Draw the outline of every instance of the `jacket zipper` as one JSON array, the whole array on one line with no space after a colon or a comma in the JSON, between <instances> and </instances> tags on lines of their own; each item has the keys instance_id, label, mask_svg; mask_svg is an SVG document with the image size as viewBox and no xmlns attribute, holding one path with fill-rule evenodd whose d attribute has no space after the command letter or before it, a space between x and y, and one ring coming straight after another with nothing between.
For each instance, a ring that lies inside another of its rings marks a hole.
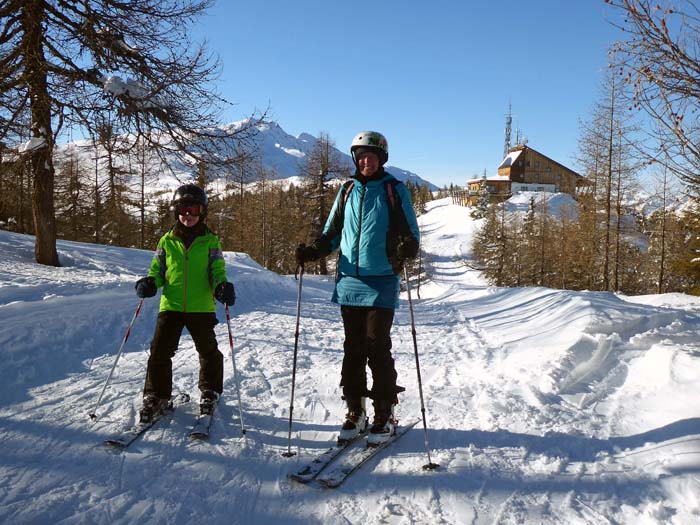
<instances>
[{"instance_id":1,"label":"jacket zipper","mask_svg":"<svg viewBox=\"0 0 700 525\"><path fill-rule=\"evenodd\" d=\"M355 247L356 259L356 277L360 277L359 268L360 244L360 240L362 233L363 211L363 207L366 189L366 187L363 183L362 187L360 200L359 215L358 233Z\"/></svg>"},{"instance_id":2,"label":"jacket zipper","mask_svg":"<svg viewBox=\"0 0 700 525\"><path fill-rule=\"evenodd\" d=\"M189 251L194 245L197 242L198 238L195 238L192 242L189 247L185 246L183 241L184 251L184 269L183 298L183 313L187 311L187 286L188 264L188 257Z\"/></svg>"},{"instance_id":3,"label":"jacket zipper","mask_svg":"<svg viewBox=\"0 0 700 525\"><path fill-rule=\"evenodd\" d=\"M188 255L189 249L185 245L184 260L184 272L183 295L183 313L187 311L187 285L188 263Z\"/></svg>"}]
</instances>

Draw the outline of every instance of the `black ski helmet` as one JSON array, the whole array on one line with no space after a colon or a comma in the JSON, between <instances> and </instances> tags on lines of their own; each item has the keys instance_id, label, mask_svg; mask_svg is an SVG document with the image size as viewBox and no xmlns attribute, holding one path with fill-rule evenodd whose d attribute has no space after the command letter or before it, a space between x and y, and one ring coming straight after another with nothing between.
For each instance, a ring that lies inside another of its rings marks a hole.
<instances>
[{"instance_id":1,"label":"black ski helmet","mask_svg":"<svg viewBox=\"0 0 700 525\"><path fill-rule=\"evenodd\" d=\"M171 202L170 210L173 212L176 220L178 219L178 214L176 209L179 204L198 204L202 206L203 212L200 216L200 220L206 218L208 207L208 198L205 191L195 184L186 184L177 188L174 193Z\"/></svg>"}]
</instances>

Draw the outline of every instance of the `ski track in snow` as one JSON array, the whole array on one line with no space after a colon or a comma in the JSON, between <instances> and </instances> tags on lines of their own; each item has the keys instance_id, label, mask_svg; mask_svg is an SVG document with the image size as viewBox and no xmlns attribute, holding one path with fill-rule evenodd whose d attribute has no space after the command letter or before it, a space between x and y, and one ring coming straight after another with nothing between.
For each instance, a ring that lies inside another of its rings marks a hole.
<instances>
[{"instance_id":1,"label":"ski track in snow","mask_svg":"<svg viewBox=\"0 0 700 525\"><path fill-rule=\"evenodd\" d=\"M146 301L100 407L96 424L87 418L103 387L137 302L132 285L150 263L151 252L59 242L62 269L35 266L32 237L0 232L0 347L3 357L0 415L0 523L211 523L516 524L700 523L700 420L697 410L700 388L700 301L678 294L629 298L607 293L570 292L540 288L500 289L486 286L464 263L476 223L448 201L435 201L420 219L429 281L412 287L431 459L442 467L432 472L421 469L427 461L422 423L334 490L289 482L287 475L333 442L344 410L338 387L343 333L338 307L329 302L333 278L304 276L292 435L288 435L297 281L268 273L243 254L226 253L227 269L240 297L232 312L232 329L246 434L242 434L226 324L215 328L225 361L225 390L208 442L189 441L187 434L197 412L197 354L186 332L173 362L175 392L189 392L193 398L124 451L109 450L100 443L125 421L136 417L158 300ZM392 334L399 383L407 388L396 413L406 422L421 414L410 320L404 293ZM297 455L289 460L281 456L289 446Z\"/></svg>"}]
</instances>

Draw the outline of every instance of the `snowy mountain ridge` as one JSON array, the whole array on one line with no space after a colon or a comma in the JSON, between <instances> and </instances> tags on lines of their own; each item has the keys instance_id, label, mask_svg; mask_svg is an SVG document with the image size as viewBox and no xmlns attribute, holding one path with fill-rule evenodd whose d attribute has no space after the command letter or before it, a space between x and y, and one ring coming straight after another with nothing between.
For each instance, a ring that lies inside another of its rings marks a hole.
<instances>
[{"instance_id":1,"label":"snowy mountain ridge","mask_svg":"<svg viewBox=\"0 0 700 525\"><path fill-rule=\"evenodd\" d=\"M298 180L307 157L317 144L317 138L308 133L302 133L297 137L290 135L275 121L265 121L256 125L246 149L253 152L260 160L270 179L293 182ZM154 195L171 193L179 184L194 180L197 172L196 166L187 164L175 159L173 154L165 154L170 158L168 167L156 156L151 152L146 154L147 173L157 174L156 179L147 183L147 192ZM67 162L72 155L76 155L85 167L95 165L95 156L94 147L91 140L83 139L59 145L56 149L57 164L59 168ZM431 191L436 191L438 187L412 172L393 166L387 165L386 170L403 182L409 181L420 186L426 184ZM117 154L114 164L134 176L139 172L138 159L128 159ZM345 151L349 150L349 146L342 151L336 148L335 152L344 165L355 170L351 157ZM102 178L106 177L107 166L103 149L99 147L101 159L98 163ZM222 126L221 130L237 130L249 123L248 119ZM254 171L242 174L245 182L254 182L258 174ZM211 177L216 180L225 175L214 173ZM217 188L225 185L217 183ZM237 173L236 177L242 176Z\"/></svg>"},{"instance_id":2,"label":"snowy mountain ridge","mask_svg":"<svg viewBox=\"0 0 700 525\"><path fill-rule=\"evenodd\" d=\"M680 294L626 297L610 293L488 286L464 262L470 260L471 238L481 222L470 219L469 210L442 200L431 202L420 219L428 281L412 284L417 338L432 458L441 469L427 473L424 434L420 424L334 491L299 485L285 476L334 441L344 410L338 385L344 333L337 306L330 303L333 279L307 275L303 278L297 378L291 443L287 439L298 280L266 271L244 254L225 252L228 277L235 283L238 299L231 312L235 354L247 433L241 436L226 324L216 326L219 348L225 355L225 390L209 442L192 442L186 437L197 407L189 404L119 454L100 443L124 421L135 418L159 301L146 299L93 424L88 417L104 385L137 304L133 282L147 270L152 252L59 241L60 269L33 263L33 237L0 231L0 359L0 523L210 523L515 524L690 524L700 520L700 341L700 299ZM405 293L391 335L400 384L407 388L396 411L401 421L421 417L413 341ZM173 361L175 389L197 396L198 361L191 338L185 333ZM289 444L298 455L290 460L282 456Z\"/></svg>"}]
</instances>

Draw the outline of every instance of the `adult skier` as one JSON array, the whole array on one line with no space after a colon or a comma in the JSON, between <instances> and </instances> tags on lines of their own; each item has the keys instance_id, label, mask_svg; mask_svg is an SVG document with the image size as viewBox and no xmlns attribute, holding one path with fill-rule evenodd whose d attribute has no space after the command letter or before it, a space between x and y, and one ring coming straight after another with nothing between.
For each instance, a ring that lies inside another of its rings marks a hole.
<instances>
[{"instance_id":1,"label":"adult skier","mask_svg":"<svg viewBox=\"0 0 700 525\"><path fill-rule=\"evenodd\" d=\"M296 260L300 265L326 256L340 248L335 286L332 301L340 305L344 328L344 354L340 381L347 406L347 413L339 437L340 441L351 439L367 427L365 397L371 397L374 407L374 417L368 437L369 444L379 444L389 439L395 428L394 406L398 403L398 393L406 390L397 384L397 374L392 354L390 332L398 302L400 274L404 261L417 255L419 244L419 231L408 188L383 169L389 154L387 139L376 131L363 131L353 138L350 150L356 169L352 179L343 185L337 195L321 236L310 245L300 244L296 250ZM366 364L372 372L372 390L367 389Z\"/></svg>"},{"instance_id":2,"label":"adult skier","mask_svg":"<svg viewBox=\"0 0 700 525\"><path fill-rule=\"evenodd\" d=\"M200 410L202 414L211 414L223 389L223 355L218 349L214 328L217 323L214 299L231 307L235 302L234 285L227 280L220 240L205 224L208 207L208 198L204 190L192 183L178 187L172 198L170 208L176 221L175 226L160 238L147 276L138 280L136 284L137 297L144 298L155 296L158 288L163 288L158 316L148 361L140 418L142 422L147 422L167 407L172 393L172 359L177 349L182 331L185 326L193 338L200 362L199 386L200 392Z\"/></svg>"}]
</instances>

